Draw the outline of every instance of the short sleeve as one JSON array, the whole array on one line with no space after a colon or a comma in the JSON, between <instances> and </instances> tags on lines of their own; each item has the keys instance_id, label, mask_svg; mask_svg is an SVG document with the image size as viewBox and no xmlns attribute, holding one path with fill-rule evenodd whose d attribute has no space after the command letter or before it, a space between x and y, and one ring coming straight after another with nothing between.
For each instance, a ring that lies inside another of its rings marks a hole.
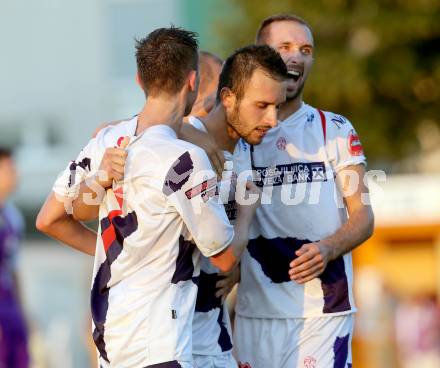
<instances>
[{"instance_id":1,"label":"short sleeve","mask_svg":"<svg viewBox=\"0 0 440 368\"><path fill-rule=\"evenodd\" d=\"M98 149L97 140L94 138L84 147L76 159L69 162L69 163L62 173L57 178L52 189L55 193L63 197L75 198L78 191L80 183L92 172L94 172L99 168L98 155L99 150Z\"/></svg>"},{"instance_id":2,"label":"short sleeve","mask_svg":"<svg viewBox=\"0 0 440 368\"><path fill-rule=\"evenodd\" d=\"M362 164L366 165L366 159L360 139L356 131L349 120L340 115L331 113L325 113L326 118L327 136L327 140L326 144L330 162L331 162L333 169L336 173L348 166Z\"/></svg>"},{"instance_id":3,"label":"short sleeve","mask_svg":"<svg viewBox=\"0 0 440 368\"><path fill-rule=\"evenodd\" d=\"M194 239L195 243L205 257L210 257L224 250L231 242L234 236L234 230L227 217L223 204L218 200L217 191L217 178L205 152L197 147L185 152L172 164L165 177L162 189L172 206L176 208Z\"/></svg>"}]
</instances>

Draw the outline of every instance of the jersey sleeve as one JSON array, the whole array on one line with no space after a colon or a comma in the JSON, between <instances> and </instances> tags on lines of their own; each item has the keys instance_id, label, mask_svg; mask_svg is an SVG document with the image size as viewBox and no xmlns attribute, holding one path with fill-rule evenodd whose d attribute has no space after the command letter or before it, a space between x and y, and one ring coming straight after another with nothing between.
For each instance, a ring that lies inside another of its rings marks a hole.
<instances>
[{"instance_id":1,"label":"jersey sleeve","mask_svg":"<svg viewBox=\"0 0 440 368\"><path fill-rule=\"evenodd\" d=\"M326 113L327 127L327 150L333 169L336 173L348 166L362 164L366 165L366 159L361 142L357 133L350 121L343 116L331 113Z\"/></svg>"},{"instance_id":2,"label":"jersey sleeve","mask_svg":"<svg viewBox=\"0 0 440 368\"><path fill-rule=\"evenodd\" d=\"M217 178L205 152L197 147L185 152L172 164L165 177L162 191L180 215L194 239L195 243L205 257L210 257L224 250L231 242L234 236L234 230L227 217L223 204L218 200L217 191Z\"/></svg>"},{"instance_id":3,"label":"jersey sleeve","mask_svg":"<svg viewBox=\"0 0 440 368\"><path fill-rule=\"evenodd\" d=\"M79 189L80 184L89 174L98 170L100 162L98 145L96 138L93 138L81 151L75 160L70 161L66 168L58 176L52 188L53 192L63 197L75 198Z\"/></svg>"}]
</instances>

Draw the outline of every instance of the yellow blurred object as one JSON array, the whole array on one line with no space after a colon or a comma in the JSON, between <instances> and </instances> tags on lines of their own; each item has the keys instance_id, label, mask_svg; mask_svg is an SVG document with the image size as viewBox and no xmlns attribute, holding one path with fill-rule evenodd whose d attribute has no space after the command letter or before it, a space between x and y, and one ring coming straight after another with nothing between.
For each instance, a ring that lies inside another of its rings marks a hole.
<instances>
[{"instance_id":1,"label":"yellow blurred object","mask_svg":"<svg viewBox=\"0 0 440 368\"><path fill-rule=\"evenodd\" d=\"M393 326L395 316L394 301L413 299L431 295L440 298L440 224L421 225L395 226L378 226L375 230L373 237L360 247L356 249L353 255L356 283L356 274L362 274L363 270L373 271L381 284L375 287L382 289L381 299L375 303L380 306L373 317L371 306L365 306L359 303L358 323L361 331L355 329L355 336L353 340L353 366L365 368L402 367L398 363ZM367 318L376 319L376 329L362 333L362 326ZM357 289L358 294L370 293L368 290ZM361 295L357 295L357 299L362 300Z\"/></svg>"}]
</instances>

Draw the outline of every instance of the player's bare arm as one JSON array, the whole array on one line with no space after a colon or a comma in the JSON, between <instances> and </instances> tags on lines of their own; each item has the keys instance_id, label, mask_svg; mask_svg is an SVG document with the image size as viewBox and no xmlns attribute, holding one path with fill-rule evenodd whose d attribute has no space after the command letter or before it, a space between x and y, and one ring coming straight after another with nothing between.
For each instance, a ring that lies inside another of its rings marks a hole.
<instances>
[{"instance_id":1,"label":"player's bare arm","mask_svg":"<svg viewBox=\"0 0 440 368\"><path fill-rule=\"evenodd\" d=\"M92 230L84 225L71 215L66 212L65 201L58 195L51 191L37 217L36 224L36 228L47 235L75 249L90 255L95 255L96 233ZM119 163L121 159L111 153L116 149L110 148L107 151L102 163L103 166L111 168ZM85 214L86 209L82 208L84 221L94 219L97 217L99 206L88 206L89 213ZM84 194L80 190L80 195ZM71 199L64 198L69 201Z\"/></svg>"},{"instance_id":2,"label":"player's bare arm","mask_svg":"<svg viewBox=\"0 0 440 368\"><path fill-rule=\"evenodd\" d=\"M51 192L47 198L36 219L36 228L47 235L75 249L90 255L95 255L96 233L86 226L74 220L72 216L67 214L63 202L56 198L55 192Z\"/></svg>"},{"instance_id":3,"label":"player's bare arm","mask_svg":"<svg viewBox=\"0 0 440 368\"><path fill-rule=\"evenodd\" d=\"M256 185L249 180L246 184L246 196L253 196L258 195L258 200L251 204L241 204L237 203L238 214L234 228L234 237L230 245L225 250L209 258L212 264L223 272L229 272L238 262L244 250L248 243L249 237L249 228L255 214L256 210L260 204L260 191Z\"/></svg>"},{"instance_id":4,"label":"player's bare arm","mask_svg":"<svg viewBox=\"0 0 440 368\"><path fill-rule=\"evenodd\" d=\"M318 242L305 244L296 252L297 258L291 262L289 274L291 279L301 284L311 280L320 275L325 269L329 261L333 260L352 250L364 242L372 235L374 226L374 216L370 205L363 203L362 199L363 195L368 194L368 189L364 183L365 171L365 166L361 164L348 167L338 173L337 180L344 197L345 204L348 212L349 217L348 221L344 224L332 235ZM358 184L354 190L348 178L353 176L354 173L359 179Z\"/></svg>"},{"instance_id":5,"label":"player's bare arm","mask_svg":"<svg viewBox=\"0 0 440 368\"><path fill-rule=\"evenodd\" d=\"M103 191L96 191L96 185L90 185L91 181L98 186L106 190L112 186L113 181L118 181L122 180L124 176L125 162L127 155L127 153L125 149L129 142L129 138L125 137L119 147L111 148L106 149L98 171L92 178L88 178L81 182L77 198L72 202L73 210L73 218L79 221L90 221L98 218L99 206L103 198Z\"/></svg>"},{"instance_id":6,"label":"player's bare arm","mask_svg":"<svg viewBox=\"0 0 440 368\"><path fill-rule=\"evenodd\" d=\"M223 171L225 159L222 151L208 134L196 128L189 124L182 124L182 126L179 134L179 138L194 144L202 148L206 153L215 171L220 178Z\"/></svg>"}]
</instances>

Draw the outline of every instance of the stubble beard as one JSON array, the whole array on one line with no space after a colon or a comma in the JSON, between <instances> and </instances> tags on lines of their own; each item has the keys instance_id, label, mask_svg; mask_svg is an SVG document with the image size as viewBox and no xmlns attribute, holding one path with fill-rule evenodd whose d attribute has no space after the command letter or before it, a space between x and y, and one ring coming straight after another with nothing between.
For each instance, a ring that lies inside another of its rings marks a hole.
<instances>
[{"instance_id":1,"label":"stubble beard","mask_svg":"<svg viewBox=\"0 0 440 368\"><path fill-rule=\"evenodd\" d=\"M291 101L297 99L302 93L304 88L305 82L303 82L296 90L292 96L287 96L286 94L286 101Z\"/></svg>"}]
</instances>

